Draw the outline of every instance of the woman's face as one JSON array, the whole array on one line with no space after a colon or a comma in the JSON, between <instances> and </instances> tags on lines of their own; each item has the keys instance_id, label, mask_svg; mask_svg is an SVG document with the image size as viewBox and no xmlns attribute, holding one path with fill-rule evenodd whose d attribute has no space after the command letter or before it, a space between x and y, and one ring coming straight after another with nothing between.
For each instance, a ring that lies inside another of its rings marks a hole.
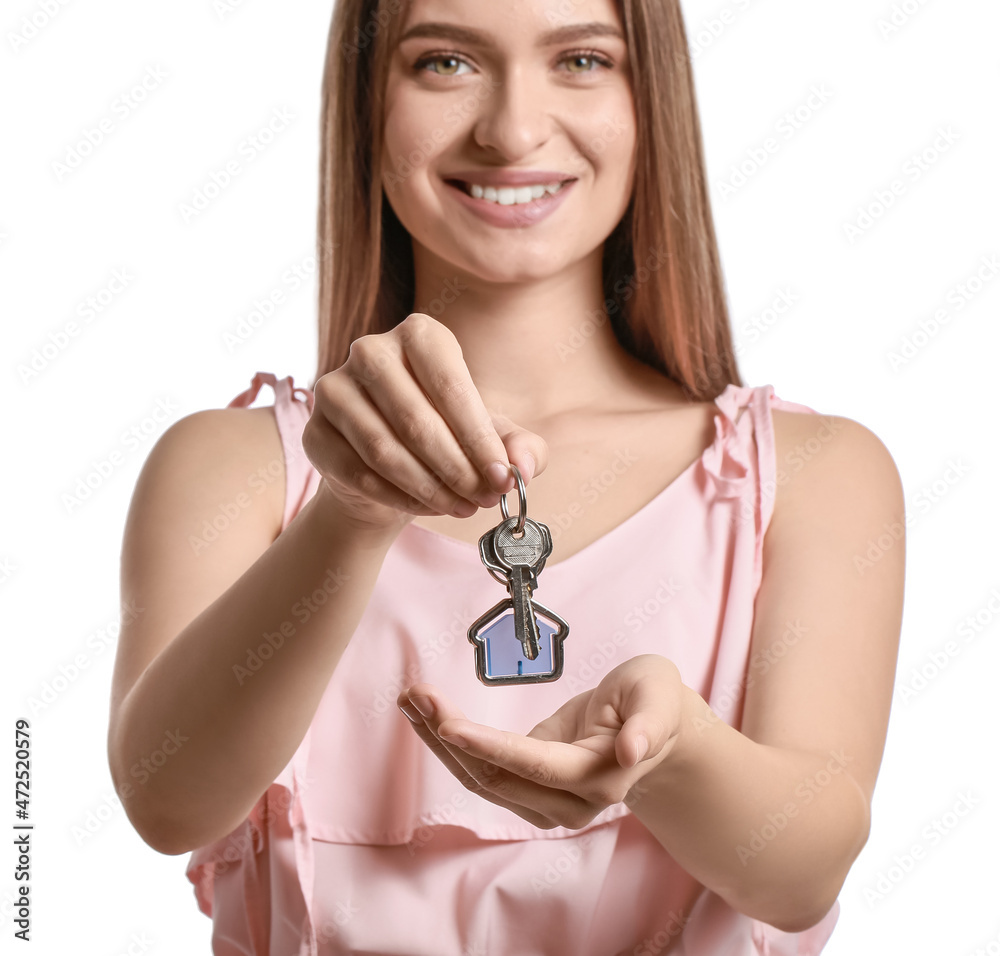
<instances>
[{"instance_id":1,"label":"woman's face","mask_svg":"<svg viewBox=\"0 0 1000 956\"><path fill-rule=\"evenodd\" d=\"M626 41L614 0L505 0L501 3L464 0L412 0L391 64L386 95L382 183L393 210L413 238L416 261L439 271L455 267L492 282L524 281L549 276L577 262L601 246L626 211L632 191L636 128ZM457 181L488 183L492 175L497 192L475 198ZM553 194L540 188L573 179ZM517 185L510 182L510 173L524 175Z\"/></svg>"}]
</instances>

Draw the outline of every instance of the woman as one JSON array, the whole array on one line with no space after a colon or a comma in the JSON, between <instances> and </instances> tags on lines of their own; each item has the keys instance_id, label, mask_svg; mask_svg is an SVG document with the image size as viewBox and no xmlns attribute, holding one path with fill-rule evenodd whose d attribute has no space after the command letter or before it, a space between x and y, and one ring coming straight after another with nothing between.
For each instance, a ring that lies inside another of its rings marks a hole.
<instances>
[{"instance_id":1,"label":"woman","mask_svg":"<svg viewBox=\"0 0 1000 956\"><path fill-rule=\"evenodd\" d=\"M133 498L123 544L122 597L147 610L122 631L114 678L109 754L116 785L147 754L152 771L123 798L130 818L147 843L164 853L194 852L187 868L219 953L818 954L838 919L837 893L868 836L871 800L885 739L902 609L903 543L868 562L867 543L903 518L902 484L888 451L867 428L741 384L731 347L682 20L677 2L578 0L469 4L455 0L343 1L335 9L325 74L320 219L320 361L310 390L263 372L227 408L198 412L174 424L148 457ZM499 521L499 497L514 488L513 464L525 478L529 515L551 527L554 545L536 596L570 623L564 676L548 683L485 688L476 678L465 629L504 593L482 565L476 542ZM265 382L275 387L275 408L246 409Z\"/></svg>"}]
</instances>

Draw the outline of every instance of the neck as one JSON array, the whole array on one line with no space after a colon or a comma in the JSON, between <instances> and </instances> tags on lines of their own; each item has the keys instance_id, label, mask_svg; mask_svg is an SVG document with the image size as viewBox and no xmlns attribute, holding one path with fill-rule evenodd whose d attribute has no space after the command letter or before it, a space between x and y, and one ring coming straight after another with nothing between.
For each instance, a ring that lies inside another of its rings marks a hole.
<instances>
[{"instance_id":1,"label":"neck","mask_svg":"<svg viewBox=\"0 0 1000 956\"><path fill-rule=\"evenodd\" d=\"M604 309L601 269L601 247L592 256L549 278L519 282L490 283L443 263L415 263L417 278L414 311L424 311L448 327L460 341L465 362L487 407L522 423L575 409L604 406L655 372L629 354L618 342Z\"/></svg>"}]
</instances>

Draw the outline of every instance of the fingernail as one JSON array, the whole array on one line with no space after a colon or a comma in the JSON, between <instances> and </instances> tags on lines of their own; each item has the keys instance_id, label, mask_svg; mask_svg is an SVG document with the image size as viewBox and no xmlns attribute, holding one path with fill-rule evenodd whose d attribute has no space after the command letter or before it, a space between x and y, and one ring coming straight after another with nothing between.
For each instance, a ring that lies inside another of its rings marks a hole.
<instances>
[{"instance_id":1,"label":"fingernail","mask_svg":"<svg viewBox=\"0 0 1000 956\"><path fill-rule=\"evenodd\" d=\"M409 699L411 703L424 717L431 717L433 713L434 707L433 703L430 698L423 696L416 696Z\"/></svg>"},{"instance_id":2,"label":"fingernail","mask_svg":"<svg viewBox=\"0 0 1000 956\"><path fill-rule=\"evenodd\" d=\"M404 715L413 723L423 723L423 721L419 714L415 712L412 708L407 705L403 704L398 707Z\"/></svg>"},{"instance_id":3,"label":"fingernail","mask_svg":"<svg viewBox=\"0 0 1000 956\"><path fill-rule=\"evenodd\" d=\"M469 746L468 740L461 735L441 735L441 739L461 749L467 749Z\"/></svg>"},{"instance_id":4,"label":"fingernail","mask_svg":"<svg viewBox=\"0 0 1000 956\"><path fill-rule=\"evenodd\" d=\"M636 743L636 763L640 762L644 757L648 750L648 741L645 735L640 734L637 738Z\"/></svg>"},{"instance_id":5,"label":"fingernail","mask_svg":"<svg viewBox=\"0 0 1000 956\"><path fill-rule=\"evenodd\" d=\"M524 461L525 467L525 473L521 474L525 481L530 480L534 473L536 465L535 459L530 453L526 453Z\"/></svg>"},{"instance_id":6,"label":"fingernail","mask_svg":"<svg viewBox=\"0 0 1000 956\"><path fill-rule=\"evenodd\" d=\"M506 487L510 473L510 469L506 465L498 461L489 465L486 470L486 476L491 485L498 494L503 492Z\"/></svg>"},{"instance_id":7,"label":"fingernail","mask_svg":"<svg viewBox=\"0 0 1000 956\"><path fill-rule=\"evenodd\" d=\"M456 517L463 518L471 517L478 510L476 505L470 502L462 501L457 504L452 511L452 515Z\"/></svg>"}]
</instances>

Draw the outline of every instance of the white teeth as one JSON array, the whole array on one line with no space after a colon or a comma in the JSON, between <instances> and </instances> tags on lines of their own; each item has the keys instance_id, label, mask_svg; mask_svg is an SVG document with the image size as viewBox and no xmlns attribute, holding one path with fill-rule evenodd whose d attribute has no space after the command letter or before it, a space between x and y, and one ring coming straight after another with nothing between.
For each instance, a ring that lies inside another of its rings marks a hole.
<instances>
[{"instance_id":1,"label":"white teeth","mask_svg":"<svg viewBox=\"0 0 1000 956\"><path fill-rule=\"evenodd\" d=\"M562 188L563 182L545 185L538 185L519 187L503 187L497 188L490 186L484 187L478 184L467 185L467 189L474 198L481 199L503 205L523 204L538 199L547 194L553 195Z\"/></svg>"}]
</instances>

